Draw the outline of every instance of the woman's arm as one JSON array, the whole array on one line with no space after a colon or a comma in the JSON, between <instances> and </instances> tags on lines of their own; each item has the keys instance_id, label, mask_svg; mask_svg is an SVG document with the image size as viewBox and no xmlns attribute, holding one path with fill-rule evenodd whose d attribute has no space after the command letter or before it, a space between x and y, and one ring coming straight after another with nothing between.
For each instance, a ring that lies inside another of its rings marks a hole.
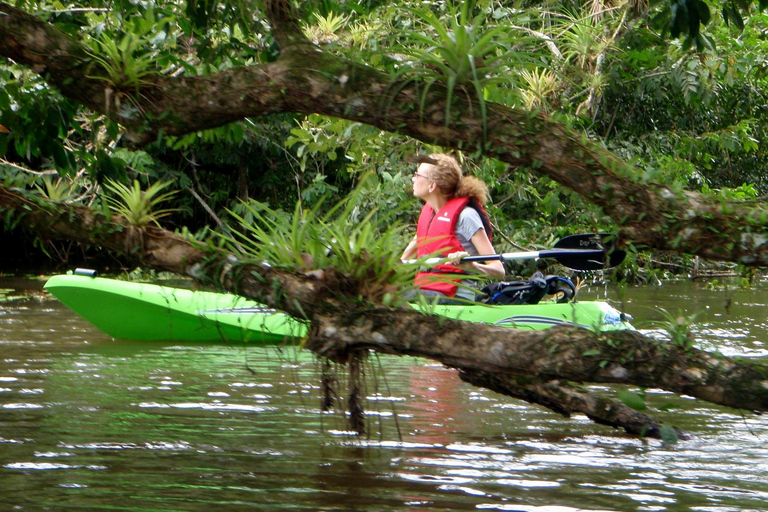
<instances>
[{"instance_id":1,"label":"woman's arm","mask_svg":"<svg viewBox=\"0 0 768 512\"><path fill-rule=\"evenodd\" d=\"M492 277L504 279L505 275L505 270L502 262L498 260L484 262L471 262L472 267L478 271L482 272ZM479 255L492 255L496 253L484 229L480 229L472 236L471 241L477 250Z\"/></svg>"},{"instance_id":2,"label":"woman's arm","mask_svg":"<svg viewBox=\"0 0 768 512\"><path fill-rule=\"evenodd\" d=\"M406 247L400 259L404 262L416 258L417 254L417 237L415 234L413 238Z\"/></svg>"}]
</instances>

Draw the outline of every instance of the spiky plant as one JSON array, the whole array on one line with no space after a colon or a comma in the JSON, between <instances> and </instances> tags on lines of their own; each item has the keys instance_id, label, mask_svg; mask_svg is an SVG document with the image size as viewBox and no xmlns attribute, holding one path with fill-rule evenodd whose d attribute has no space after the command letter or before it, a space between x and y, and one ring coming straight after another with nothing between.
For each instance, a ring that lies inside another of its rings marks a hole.
<instances>
[{"instance_id":1,"label":"spiky plant","mask_svg":"<svg viewBox=\"0 0 768 512\"><path fill-rule=\"evenodd\" d=\"M59 202L65 202L72 201L76 196L75 192L76 186L74 182L60 178L58 178L54 181L50 176L44 176L42 179L42 187L39 185L35 185L35 188L50 201Z\"/></svg>"},{"instance_id":2,"label":"spiky plant","mask_svg":"<svg viewBox=\"0 0 768 512\"><path fill-rule=\"evenodd\" d=\"M662 320L655 320L648 322L650 327L664 331L669 338L671 344L685 349L693 347L696 341L693 330L694 323L699 313L687 315L680 311L673 313L661 307L656 307L656 312L662 316Z\"/></svg>"},{"instance_id":3,"label":"spiky plant","mask_svg":"<svg viewBox=\"0 0 768 512\"><path fill-rule=\"evenodd\" d=\"M600 20L593 16L587 15L583 16L566 14L564 19L560 22L558 29L562 32L556 39L566 60L581 70L590 72L594 72L598 56L615 48L615 44L608 31L609 21L604 19Z\"/></svg>"},{"instance_id":4,"label":"spiky plant","mask_svg":"<svg viewBox=\"0 0 768 512\"><path fill-rule=\"evenodd\" d=\"M485 14L473 15L474 2L461 2L458 6L450 5L447 25L429 10L408 9L414 16L418 30L405 31L400 37L403 41L399 52L413 59L399 68L398 77L404 78L394 96L407 85L414 82L423 84L419 100L420 109L423 113L430 89L438 83L447 89L445 118L446 124L450 124L452 104L457 91L474 95L477 99L484 128L487 120L486 105L486 88L493 84L505 83L513 87L509 72L511 68L524 65L530 59L525 53L516 49L512 43L521 43L522 35L510 35L509 27L489 26Z\"/></svg>"},{"instance_id":5,"label":"spiky plant","mask_svg":"<svg viewBox=\"0 0 768 512\"><path fill-rule=\"evenodd\" d=\"M115 196L107 196L106 201L110 210L126 218L132 226L143 227L152 223L159 226L158 220L178 210L179 209L156 209L159 204L171 199L176 195L177 191L163 192L172 182L157 182L149 186L146 190L142 190L138 181L134 180L132 186L127 186L109 179L104 186Z\"/></svg>"},{"instance_id":6,"label":"spiky plant","mask_svg":"<svg viewBox=\"0 0 768 512\"><path fill-rule=\"evenodd\" d=\"M348 26L348 33L346 40L353 46L364 50L368 45L371 37L379 28L378 24L367 22L357 22Z\"/></svg>"},{"instance_id":7,"label":"spiky plant","mask_svg":"<svg viewBox=\"0 0 768 512\"><path fill-rule=\"evenodd\" d=\"M333 42L338 39L337 33L344 28L348 20L347 17L329 12L326 17L314 12L315 25L305 25L302 29L307 38L317 43Z\"/></svg>"},{"instance_id":8,"label":"spiky plant","mask_svg":"<svg viewBox=\"0 0 768 512\"><path fill-rule=\"evenodd\" d=\"M326 213L320 213L324 205L320 201L313 209L304 209L299 202L292 215L273 210L260 203L252 202L242 204L239 213L229 212L240 226L230 235L221 235L229 249L255 261L266 262L271 266L291 271L322 274L332 271L346 283L347 292L352 286L360 299L370 303L396 305L402 302L399 292L411 286L417 265L401 263L399 258L405 244L404 225L392 222L393 212L372 211L362 216L359 210L359 196L362 192L358 190L334 206Z\"/></svg>"},{"instance_id":9,"label":"spiky plant","mask_svg":"<svg viewBox=\"0 0 768 512\"><path fill-rule=\"evenodd\" d=\"M558 90L560 84L556 74L551 71L542 69L534 69L530 71L524 69L520 72L520 76L523 81L525 86L521 91L521 95L526 107L530 109L542 107L546 110L547 104L547 97L554 92Z\"/></svg>"},{"instance_id":10,"label":"spiky plant","mask_svg":"<svg viewBox=\"0 0 768 512\"><path fill-rule=\"evenodd\" d=\"M153 54L144 52L145 43L140 37L129 32L123 35L119 40L115 40L112 35L104 33L97 39L91 39L91 49L88 53L93 60L104 72L105 76L92 76L92 78L108 81L117 91L128 91L132 89L137 92L140 86L146 82L145 78L155 72L155 58Z\"/></svg>"}]
</instances>

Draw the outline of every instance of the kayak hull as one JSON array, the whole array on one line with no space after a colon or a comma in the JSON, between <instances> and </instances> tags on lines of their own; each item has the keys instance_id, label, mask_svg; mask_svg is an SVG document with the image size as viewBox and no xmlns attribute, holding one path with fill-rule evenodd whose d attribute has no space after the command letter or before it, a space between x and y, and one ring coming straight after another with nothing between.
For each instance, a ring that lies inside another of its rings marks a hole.
<instances>
[{"instance_id":1,"label":"kayak hull","mask_svg":"<svg viewBox=\"0 0 768 512\"><path fill-rule=\"evenodd\" d=\"M150 284L76 275L56 275L47 281L44 288L66 306L100 330L115 338L145 341L161 340L174 341L274 344L305 337L306 326L287 315L237 295L191 290Z\"/></svg>"},{"instance_id":2,"label":"kayak hull","mask_svg":"<svg viewBox=\"0 0 768 512\"><path fill-rule=\"evenodd\" d=\"M113 338L146 341L224 342L258 344L277 344L297 341L306 335L306 325L284 313L237 295L184 289L157 285L78 275L59 275L49 278L44 288L66 306L97 328ZM431 306L425 312L465 321L486 323L520 329L544 329L557 325L571 325L602 331L632 328L623 315L605 302L594 301L559 304L550 302L533 305L492 306L480 304L470 305Z\"/></svg>"}]
</instances>

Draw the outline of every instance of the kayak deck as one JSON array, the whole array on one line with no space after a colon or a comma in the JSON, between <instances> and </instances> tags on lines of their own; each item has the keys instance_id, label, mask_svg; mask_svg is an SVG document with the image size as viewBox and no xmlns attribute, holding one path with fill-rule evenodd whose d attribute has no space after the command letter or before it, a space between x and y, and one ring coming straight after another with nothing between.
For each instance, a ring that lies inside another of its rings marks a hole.
<instances>
[{"instance_id":1,"label":"kayak deck","mask_svg":"<svg viewBox=\"0 0 768 512\"><path fill-rule=\"evenodd\" d=\"M222 342L264 344L276 344L296 341L306 336L307 326L284 313L237 295L184 289L158 285L79 275L58 275L50 278L44 288L77 314L100 330L114 338L147 341L153 340L203 342ZM632 328L623 315L605 302L586 301L561 304L550 302L528 305L491 306L482 304L432 306L424 312L466 321L485 323L520 329L544 329L557 325L571 325L601 331Z\"/></svg>"}]
</instances>

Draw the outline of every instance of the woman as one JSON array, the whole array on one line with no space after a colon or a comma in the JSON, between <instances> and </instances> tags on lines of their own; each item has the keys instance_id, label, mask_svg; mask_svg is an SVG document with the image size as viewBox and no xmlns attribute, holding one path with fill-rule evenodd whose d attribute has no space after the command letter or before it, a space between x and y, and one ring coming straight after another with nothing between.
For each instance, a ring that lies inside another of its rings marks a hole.
<instances>
[{"instance_id":1,"label":"woman","mask_svg":"<svg viewBox=\"0 0 768 512\"><path fill-rule=\"evenodd\" d=\"M502 261L459 263L463 256L489 255L496 254L491 242L491 227L489 219L482 206L487 202L487 186L477 178L463 176L461 168L454 157L444 154L434 154L427 157L415 157L419 165L413 177L413 194L425 202L418 220L417 232L400 257L403 261L426 256L439 256L448 258L449 262L417 274L415 284L423 295L474 300L474 291L459 277L446 281L444 274L465 274L469 272L480 272L496 278L503 278L505 273ZM436 280L436 275L444 275Z\"/></svg>"}]
</instances>

